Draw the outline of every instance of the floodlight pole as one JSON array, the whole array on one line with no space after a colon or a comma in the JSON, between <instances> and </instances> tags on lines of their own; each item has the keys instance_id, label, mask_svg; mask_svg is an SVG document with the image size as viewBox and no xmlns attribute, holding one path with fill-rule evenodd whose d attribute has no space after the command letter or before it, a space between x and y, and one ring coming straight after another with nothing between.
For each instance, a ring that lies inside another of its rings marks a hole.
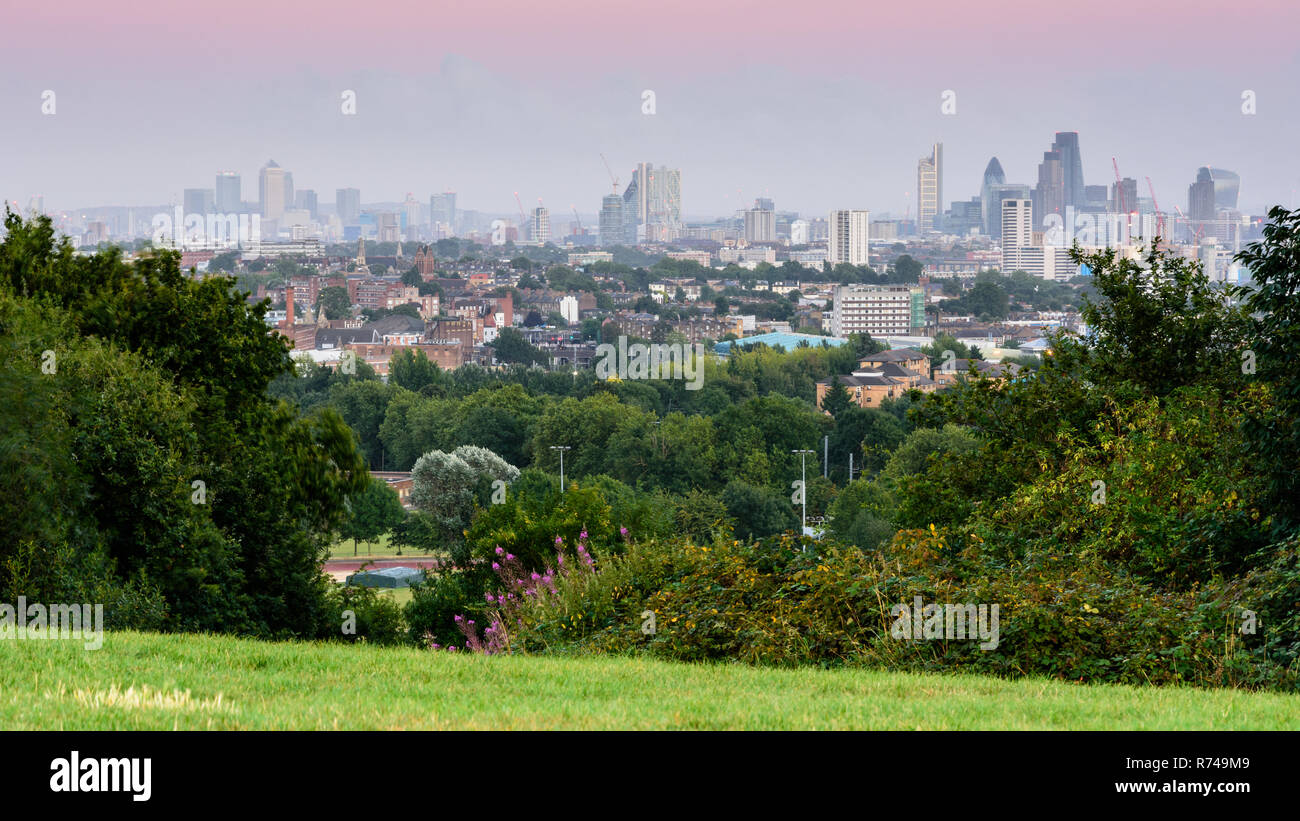
<instances>
[{"instance_id":1,"label":"floodlight pole","mask_svg":"<svg viewBox=\"0 0 1300 821\"><path fill-rule=\"evenodd\" d=\"M560 490L562 494L565 488L564 473L564 452L572 448L569 446L551 446L548 448L559 452L560 464Z\"/></svg>"},{"instance_id":2,"label":"floodlight pole","mask_svg":"<svg viewBox=\"0 0 1300 821\"><path fill-rule=\"evenodd\" d=\"M801 538L803 535L803 529L806 529L806 498L807 494L806 483L806 456L816 451L805 449L793 450L792 453L797 453L801 455L801 499L802 505Z\"/></svg>"}]
</instances>

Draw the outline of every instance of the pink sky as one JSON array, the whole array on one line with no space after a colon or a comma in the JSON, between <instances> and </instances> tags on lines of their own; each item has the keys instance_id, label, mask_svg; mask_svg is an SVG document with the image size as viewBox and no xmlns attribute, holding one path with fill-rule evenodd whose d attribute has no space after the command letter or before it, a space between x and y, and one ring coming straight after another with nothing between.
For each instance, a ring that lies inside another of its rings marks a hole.
<instances>
[{"instance_id":1,"label":"pink sky","mask_svg":"<svg viewBox=\"0 0 1300 821\"><path fill-rule=\"evenodd\" d=\"M670 73L723 70L752 61L775 61L787 66L813 62L820 71L866 65L913 74L930 65L940 74L963 65L979 70L998 58L978 41L1013 43L1026 56L1079 60L1101 48L1130 56L1136 67L1162 63L1173 69L1193 58L1200 42L1213 59L1262 67L1294 53L1300 6L1291 0L1236 0L1214 4L1173 0L1096 0L1080 4L1022 0L865 3L846 0L755 2L744 0L673 0L620 4L606 0L559 0L547 3L493 0L434 4L330 0L274 5L252 0L178 4L170 0L137 0L124 4L72 0L57 3L21 4L6 11L0 44L27 59L92 64L105 59L138 63L164 57L192 66L204 60L223 67L233 61L250 70L296 66L322 72L364 68L407 71L435 65L445 53L456 53L503 71L600 70L599 54L630 59L639 49L643 68Z\"/></svg>"}]
</instances>

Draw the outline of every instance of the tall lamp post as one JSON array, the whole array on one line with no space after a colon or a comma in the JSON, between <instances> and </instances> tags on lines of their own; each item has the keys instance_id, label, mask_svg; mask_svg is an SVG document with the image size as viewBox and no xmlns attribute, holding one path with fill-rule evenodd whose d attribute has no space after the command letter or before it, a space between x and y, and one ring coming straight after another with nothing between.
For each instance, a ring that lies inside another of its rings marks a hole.
<instances>
[{"instance_id":1,"label":"tall lamp post","mask_svg":"<svg viewBox=\"0 0 1300 821\"><path fill-rule=\"evenodd\" d=\"M806 497L807 493L806 488L806 456L809 454L815 454L815 451L804 449L794 450L791 452L801 454L801 498L802 506L801 537L803 536L806 529Z\"/></svg>"},{"instance_id":2,"label":"tall lamp post","mask_svg":"<svg viewBox=\"0 0 1300 821\"><path fill-rule=\"evenodd\" d=\"M572 448L569 446L549 446L551 450L559 452L560 462L560 488L562 494L565 486L564 477L564 452Z\"/></svg>"}]
</instances>

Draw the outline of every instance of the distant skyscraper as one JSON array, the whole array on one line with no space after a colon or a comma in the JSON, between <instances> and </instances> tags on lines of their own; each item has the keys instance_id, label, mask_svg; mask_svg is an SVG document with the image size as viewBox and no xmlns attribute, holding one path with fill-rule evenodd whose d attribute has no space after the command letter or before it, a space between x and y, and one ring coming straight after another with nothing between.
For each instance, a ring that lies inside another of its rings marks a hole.
<instances>
[{"instance_id":1,"label":"distant skyscraper","mask_svg":"<svg viewBox=\"0 0 1300 821\"><path fill-rule=\"evenodd\" d=\"M771 198L756 198L753 207L760 210L775 211L774 202Z\"/></svg>"},{"instance_id":2,"label":"distant skyscraper","mask_svg":"<svg viewBox=\"0 0 1300 821\"><path fill-rule=\"evenodd\" d=\"M548 209L543 206L538 206L533 210L530 228L530 240L538 245L545 245L551 239L551 227Z\"/></svg>"},{"instance_id":3,"label":"distant skyscraper","mask_svg":"<svg viewBox=\"0 0 1300 821\"><path fill-rule=\"evenodd\" d=\"M1111 210L1116 213L1130 213L1139 212L1137 182L1134 178L1125 177L1120 182L1111 184L1111 193L1110 200Z\"/></svg>"},{"instance_id":4,"label":"distant skyscraper","mask_svg":"<svg viewBox=\"0 0 1300 821\"><path fill-rule=\"evenodd\" d=\"M649 242L671 241L681 235L681 203L680 170L661 166L656 168L652 163L638 163L630 182L623 195L623 221L627 245L635 245L640 237Z\"/></svg>"},{"instance_id":5,"label":"distant skyscraper","mask_svg":"<svg viewBox=\"0 0 1300 821\"><path fill-rule=\"evenodd\" d=\"M449 191L441 194L432 195L430 199L431 222L436 235L439 231L449 236L456 234L456 193Z\"/></svg>"},{"instance_id":6,"label":"distant skyscraper","mask_svg":"<svg viewBox=\"0 0 1300 821\"><path fill-rule=\"evenodd\" d=\"M775 226L775 215L773 210L757 208L744 211L744 237L747 242L766 242L775 241L776 237Z\"/></svg>"},{"instance_id":7,"label":"distant skyscraper","mask_svg":"<svg viewBox=\"0 0 1300 821\"><path fill-rule=\"evenodd\" d=\"M864 266L868 264L869 252L870 212L866 210L834 210L829 213L828 224L829 231L827 253L827 261L833 265L841 263Z\"/></svg>"},{"instance_id":8,"label":"distant skyscraper","mask_svg":"<svg viewBox=\"0 0 1300 821\"><path fill-rule=\"evenodd\" d=\"M357 224L361 213L360 204L360 194L359 189L351 188L336 189L336 210L338 218L343 225Z\"/></svg>"},{"instance_id":9,"label":"distant skyscraper","mask_svg":"<svg viewBox=\"0 0 1300 821\"><path fill-rule=\"evenodd\" d=\"M810 232L811 226L808 220L799 219L791 222L790 235L790 242L792 246L807 245L810 241Z\"/></svg>"},{"instance_id":10,"label":"distant skyscraper","mask_svg":"<svg viewBox=\"0 0 1300 821\"><path fill-rule=\"evenodd\" d=\"M1033 226L1033 212L1032 199L1008 199L1001 202L1002 210L1002 245L1003 249L1030 246L1032 242Z\"/></svg>"},{"instance_id":11,"label":"distant skyscraper","mask_svg":"<svg viewBox=\"0 0 1300 821\"><path fill-rule=\"evenodd\" d=\"M1240 178L1236 173L1224 169L1209 167L1209 171L1214 182L1215 196L1215 209L1230 210L1237 210Z\"/></svg>"},{"instance_id":12,"label":"distant skyscraper","mask_svg":"<svg viewBox=\"0 0 1300 821\"><path fill-rule=\"evenodd\" d=\"M220 213L235 213L240 211L242 207L242 196L241 177L237 172L220 172L216 175L214 203L216 211Z\"/></svg>"},{"instance_id":13,"label":"distant skyscraper","mask_svg":"<svg viewBox=\"0 0 1300 821\"><path fill-rule=\"evenodd\" d=\"M941 217L943 208L942 187L942 143L936 143L932 148L932 153L927 157L922 157L918 164L918 206L917 229L921 234L936 229L936 219Z\"/></svg>"},{"instance_id":14,"label":"distant skyscraper","mask_svg":"<svg viewBox=\"0 0 1300 821\"><path fill-rule=\"evenodd\" d=\"M303 189L295 192L295 207L299 210L304 210L308 212L312 220L318 219L318 198L316 192L310 189Z\"/></svg>"},{"instance_id":15,"label":"distant skyscraper","mask_svg":"<svg viewBox=\"0 0 1300 821\"><path fill-rule=\"evenodd\" d=\"M996 241L1002 241L1002 220L1003 202L1012 199L1032 199L1032 192L1029 186L1021 184L995 184L990 187L987 207L997 217L992 220L989 236Z\"/></svg>"},{"instance_id":16,"label":"distant skyscraper","mask_svg":"<svg viewBox=\"0 0 1300 821\"><path fill-rule=\"evenodd\" d=\"M1212 221L1216 215L1216 197L1215 184L1210 169L1202 166L1198 171L1196 182L1189 187L1187 216L1190 221Z\"/></svg>"},{"instance_id":17,"label":"distant skyscraper","mask_svg":"<svg viewBox=\"0 0 1300 821\"><path fill-rule=\"evenodd\" d=\"M625 244L626 236L624 231L623 208L624 201L621 195L615 193L605 195L602 199L599 225L600 237L600 244L605 247Z\"/></svg>"},{"instance_id":18,"label":"distant skyscraper","mask_svg":"<svg viewBox=\"0 0 1300 821\"><path fill-rule=\"evenodd\" d=\"M984 233L989 236L995 237L1000 234L1000 223L1001 217L1000 202L994 202L992 196L992 187L1005 183L1005 175L998 159L994 156L986 167L983 177L980 198Z\"/></svg>"},{"instance_id":19,"label":"distant skyscraper","mask_svg":"<svg viewBox=\"0 0 1300 821\"><path fill-rule=\"evenodd\" d=\"M214 189L185 189L183 199L184 212L186 215L193 214L206 214L215 212Z\"/></svg>"},{"instance_id":20,"label":"distant skyscraper","mask_svg":"<svg viewBox=\"0 0 1300 821\"><path fill-rule=\"evenodd\" d=\"M1079 144L1079 136L1077 132L1056 132L1053 149L1060 153L1063 173L1063 205L1072 206L1077 210L1082 209L1086 203L1086 192L1083 174Z\"/></svg>"},{"instance_id":21,"label":"distant skyscraper","mask_svg":"<svg viewBox=\"0 0 1300 821\"><path fill-rule=\"evenodd\" d=\"M1038 168L1038 181L1033 193L1033 202L1034 230L1042 230L1045 218L1050 214L1058 215L1064 221L1066 206L1062 157L1059 151L1052 150L1044 153L1043 159Z\"/></svg>"},{"instance_id":22,"label":"distant skyscraper","mask_svg":"<svg viewBox=\"0 0 1300 821\"><path fill-rule=\"evenodd\" d=\"M285 171L271 159L260 171L259 180L259 199L262 216L267 219L279 219L291 202L288 195L288 182L285 177Z\"/></svg>"}]
</instances>

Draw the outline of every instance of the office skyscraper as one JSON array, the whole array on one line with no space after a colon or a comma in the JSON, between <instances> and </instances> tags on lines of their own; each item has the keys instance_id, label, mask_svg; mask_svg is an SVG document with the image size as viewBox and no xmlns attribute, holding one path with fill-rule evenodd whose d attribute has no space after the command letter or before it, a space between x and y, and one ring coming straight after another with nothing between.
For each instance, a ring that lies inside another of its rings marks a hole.
<instances>
[{"instance_id":1,"label":"office skyscraper","mask_svg":"<svg viewBox=\"0 0 1300 821\"><path fill-rule=\"evenodd\" d=\"M1033 193L1033 202L1034 230L1042 230L1045 218L1050 214L1056 214L1063 222L1065 214L1064 174L1061 153L1055 150L1044 152L1043 160L1038 167L1038 181Z\"/></svg>"},{"instance_id":2,"label":"office skyscraper","mask_svg":"<svg viewBox=\"0 0 1300 821\"><path fill-rule=\"evenodd\" d=\"M447 235L454 235L456 231L456 193L450 191L440 194L431 195L430 202L431 222L436 235L440 230Z\"/></svg>"},{"instance_id":3,"label":"office skyscraper","mask_svg":"<svg viewBox=\"0 0 1300 821\"><path fill-rule=\"evenodd\" d=\"M1208 170L1214 183L1215 197L1215 208L1221 210L1236 210L1238 206L1238 198L1240 183L1240 178L1238 174L1224 169L1210 167Z\"/></svg>"},{"instance_id":4,"label":"office skyscraper","mask_svg":"<svg viewBox=\"0 0 1300 821\"><path fill-rule=\"evenodd\" d=\"M829 231L827 251L827 261L833 265L841 263L863 266L868 265L870 233L869 210L834 210L829 213L828 226Z\"/></svg>"},{"instance_id":5,"label":"office skyscraper","mask_svg":"<svg viewBox=\"0 0 1300 821\"><path fill-rule=\"evenodd\" d=\"M626 240L623 217L623 206L624 202L623 197L615 193L605 195L602 199L602 204L599 223L600 244L605 247L610 247L624 244Z\"/></svg>"},{"instance_id":6,"label":"office skyscraper","mask_svg":"<svg viewBox=\"0 0 1300 821\"><path fill-rule=\"evenodd\" d=\"M1001 207L999 202L994 202L992 195L993 186L1005 184L1005 175L998 159L994 156L989 162L984 172L981 188L981 202L983 230L986 235L994 237L998 236L1000 232Z\"/></svg>"},{"instance_id":7,"label":"office skyscraper","mask_svg":"<svg viewBox=\"0 0 1300 821\"><path fill-rule=\"evenodd\" d=\"M214 189L185 189L183 196L184 215L197 214L204 215L215 211Z\"/></svg>"},{"instance_id":8,"label":"office skyscraper","mask_svg":"<svg viewBox=\"0 0 1300 821\"><path fill-rule=\"evenodd\" d=\"M242 207L242 195L241 178L238 173L226 171L217 173L215 183L215 210L220 213L235 213L240 211Z\"/></svg>"},{"instance_id":9,"label":"office skyscraper","mask_svg":"<svg viewBox=\"0 0 1300 821\"><path fill-rule=\"evenodd\" d=\"M1187 216L1190 221L1209 221L1214 220L1216 213L1215 183L1209 168L1204 166L1198 170L1196 181L1189 187Z\"/></svg>"},{"instance_id":10,"label":"office skyscraper","mask_svg":"<svg viewBox=\"0 0 1300 821\"><path fill-rule=\"evenodd\" d=\"M351 188L336 189L336 212L338 217L343 225L352 225L358 222L360 215L360 194L359 189Z\"/></svg>"},{"instance_id":11,"label":"office skyscraper","mask_svg":"<svg viewBox=\"0 0 1300 821\"><path fill-rule=\"evenodd\" d=\"M295 208L299 210L303 210L307 211L313 221L318 219L318 198L316 192L310 189L303 189L295 192Z\"/></svg>"},{"instance_id":12,"label":"office skyscraper","mask_svg":"<svg viewBox=\"0 0 1300 821\"><path fill-rule=\"evenodd\" d=\"M279 219L292 201L289 197L288 181L284 170L271 159L260 171L259 180L259 199L262 216L266 219Z\"/></svg>"},{"instance_id":13,"label":"office skyscraper","mask_svg":"<svg viewBox=\"0 0 1300 821\"><path fill-rule=\"evenodd\" d=\"M1079 136L1077 132L1056 132L1052 150L1059 153L1062 166L1063 206L1071 206L1080 211L1086 203L1086 196L1079 144Z\"/></svg>"},{"instance_id":14,"label":"office skyscraper","mask_svg":"<svg viewBox=\"0 0 1300 821\"><path fill-rule=\"evenodd\" d=\"M942 143L935 143L930 156L921 158L918 164L918 204L917 229L920 234L936 229L936 220L941 217L943 208L942 189Z\"/></svg>"}]
</instances>

